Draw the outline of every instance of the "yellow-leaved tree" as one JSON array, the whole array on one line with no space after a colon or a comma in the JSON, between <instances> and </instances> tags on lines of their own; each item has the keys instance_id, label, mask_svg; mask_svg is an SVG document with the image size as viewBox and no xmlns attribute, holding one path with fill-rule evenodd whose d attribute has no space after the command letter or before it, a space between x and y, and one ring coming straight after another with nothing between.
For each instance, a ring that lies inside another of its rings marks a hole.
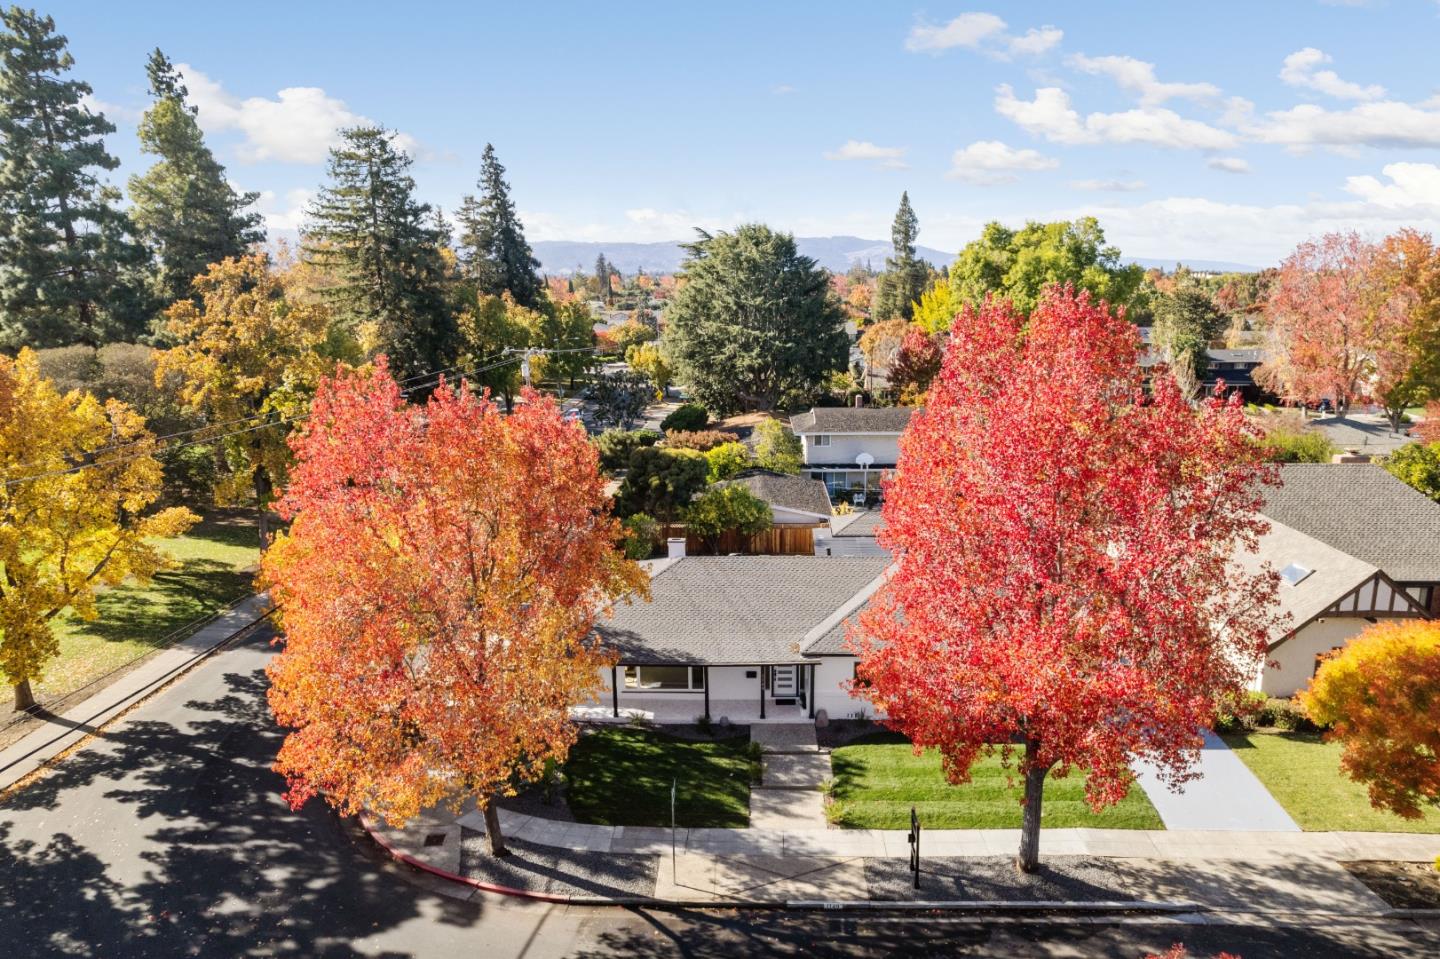
<instances>
[{"instance_id":1,"label":"yellow-leaved tree","mask_svg":"<svg viewBox=\"0 0 1440 959\"><path fill-rule=\"evenodd\" d=\"M322 304L305 298L287 298L284 278L271 269L264 255L253 255L215 263L193 283L203 303L181 300L167 310L166 331L179 345L156 354L156 383L177 383L181 401L207 418L226 458L228 480L216 485L217 501L227 505L253 494L258 511L261 548L270 543L269 505L277 486L283 483L291 458L286 439L290 423L306 410L318 379L334 369L336 356L347 351L332 327L330 311Z\"/></svg>"},{"instance_id":2,"label":"yellow-leaved tree","mask_svg":"<svg viewBox=\"0 0 1440 959\"><path fill-rule=\"evenodd\" d=\"M35 353L23 349L16 359L0 356L0 529L0 672L13 687L16 710L34 706L32 686L60 650L50 622L67 608L84 618L96 618L94 591L101 585L115 585L130 576L142 581L173 564L152 541L181 534L199 518L183 507L149 511L162 492L162 469L154 454L157 445L143 418L124 403L112 399L104 403L78 390L63 394L41 375Z\"/></svg>"}]
</instances>

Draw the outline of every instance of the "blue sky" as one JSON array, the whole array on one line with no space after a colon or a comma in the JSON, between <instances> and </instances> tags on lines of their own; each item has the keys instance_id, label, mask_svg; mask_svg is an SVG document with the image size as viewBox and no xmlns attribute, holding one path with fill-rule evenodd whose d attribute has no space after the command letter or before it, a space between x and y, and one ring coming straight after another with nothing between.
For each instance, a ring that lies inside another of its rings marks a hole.
<instances>
[{"instance_id":1,"label":"blue sky","mask_svg":"<svg viewBox=\"0 0 1440 959\"><path fill-rule=\"evenodd\" d=\"M691 229L758 220L804 235L886 236L900 192L909 189L925 245L955 251L986 222L1094 214L1127 255L1269 263L1312 232L1353 227L1376 235L1409 223L1440 232L1440 4L1433 0L1273 0L1225 3L996 3L977 5L820 2L636 3L217 3L89 0L43 4L70 40L77 70L119 129L109 142L125 176L143 167L133 125L146 103L143 59L157 45L184 67L207 136L239 188L264 191L263 209L275 229L293 229L323 174L324 151L339 126L367 119L397 130L413 154L421 198L449 209L473 186L483 145L495 143L532 239L660 240L689 238Z\"/></svg>"}]
</instances>

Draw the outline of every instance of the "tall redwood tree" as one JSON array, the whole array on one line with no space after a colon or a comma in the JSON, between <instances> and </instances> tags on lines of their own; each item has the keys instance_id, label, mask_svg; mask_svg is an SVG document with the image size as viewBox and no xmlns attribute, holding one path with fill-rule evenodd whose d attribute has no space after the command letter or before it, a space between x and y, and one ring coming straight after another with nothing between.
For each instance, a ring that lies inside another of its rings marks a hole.
<instances>
[{"instance_id":1,"label":"tall redwood tree","mask_svg":"<svg viewBox=\"0 0 1440 959\"><path fill-rule=\"evenodd\" d=\"M901 442L897 473L887 488L881 542L895 553L896 568L850 634L861 661L862 692L918 747L938 747L949 779L964 783L976 758L996 751L1017 763L1025 785L1020 868L1036 869L1044 779L1084 770L1087 799L1096 810L1121 799L1132 781L1131 758L1154 761L1174 784L1185 780L1219 695L1242 689L1261 665L1274 602L1275 574L1246 575L1231 559L1236 546L1254 546L1265 527L1256 511L1262 483L1272 478L1237 401L1192 408L1165 374L1145 392L1134 326L1084 295L1056 289L1028 317L999 301L957 316L941 370Z\"/></svg>"},{"instance_id":2,"label":"tall redwood tree","mask_svg":"<svg viewBox=\"0 0 1440 959\"><path fill-rule=\"evenodd\" d=\"M485 812L492 853L504 854L493 800L541 774L547 759L563 759L576 736L568 708L596 693L609 656L593 644L594 617L619 596L644 588L644 573L615 549L619 527L611 516L594 450L581 431L562 421L554 402L529 391L513 415L505 416L489 399L441 385L424 407L408 404L382 361L374 373L345 372L321 385L305 428L291 440L298 460L278 509L293 525L263 557L263 574L284 617L285 646L269 667L271 705L278 722L291 728L274 766L289 782L288 799L297 806L317 793L346 814L368 809L398 825L432 804L476 801Z\"/></svg>"}]
</instances>

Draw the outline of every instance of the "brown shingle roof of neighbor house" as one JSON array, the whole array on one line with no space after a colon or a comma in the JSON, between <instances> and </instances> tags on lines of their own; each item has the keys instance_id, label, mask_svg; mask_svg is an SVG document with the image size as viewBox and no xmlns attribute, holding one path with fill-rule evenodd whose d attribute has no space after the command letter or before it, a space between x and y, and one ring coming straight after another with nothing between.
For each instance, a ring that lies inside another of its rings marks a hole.
<instances>
[{"instance_id":1,"label":"brown shingle roof of neighbor house","mask_svg":"<svg viewBox=\"0 0 1440 959\"><path fill-rule=\"evenodd\" d=\"M779 473L763 469L752 469L741 472L731 479L715 485L743 485L758 498L775 507L779 507L828 519L831 514L831 503L825 484L821 481L801 476Z\"/></svg>"},{"instance_id":2,"label":"brown shingle roof of neighbor house","mask_svg":"<svg viewBox=\"0 0 1440 959\"><path fill-rule=\"evenodd\" d=\"M623 663L662 664L753 665L802 662L801 648L808 633L866 589L890 564L888 557L837 558L789 556L691 557L674 561L660 569L651 581L651 601L617 605L612 618L601 618L595 629L604 645L619 652Z\"/></svg>"},{"instance_id":3,"label":"brown shingle roof of neighbor house","mask_svg":"<svg viewBox=\"0 0 1440 959\"><path fill-rule=\"evenodd\" d=\"M916 409L907 407L816 407L804 413L791 416L791 430L797 434L893 433L898 434L904 431Z\"/></svg>"},{"instance_id":4,"label":"brown shingle roof of neighbor house","mask_svg":"<svg viewBox=\"0 0 1440 959\"><path fill-rule=\"evenodd\" d=\"M1373 464L1286 464L1280 467L1282 487L1265 489L1265 503L1261 510L1266 516L1383 570L1391 579L1399 583L1440 581L1440 505Z\"/></svg>"}]
</instances>

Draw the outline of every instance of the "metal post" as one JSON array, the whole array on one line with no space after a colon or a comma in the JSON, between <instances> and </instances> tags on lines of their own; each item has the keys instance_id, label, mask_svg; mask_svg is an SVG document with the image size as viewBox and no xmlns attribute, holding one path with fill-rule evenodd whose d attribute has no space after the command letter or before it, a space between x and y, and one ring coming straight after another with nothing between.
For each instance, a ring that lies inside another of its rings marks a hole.
<instances>
[{"instance_id":1,"label":"metal post","mask_svg":"<svg viewBox=\"0 0 1440 959\"><path fill-rule=\"evenodd\" d=\"M672 779L671 802L671 808L672 852L672 882L677 882L676 875L676 799L678 779Z\"/></svg>"},{"instance_id":2,"label":"metal post","mask_svg":"<svg viewBox=\"0 0 1440 959\"><path fill-rule=\"evenodd\" d=\"M807 667L808 671L807 696L809 711L809 718L814 719L816 714L815 701L817 691L816 686L816 673L817 669L816 665L812 664Z\"/></svg>"},{"instance_id":3,"label":"metal post","mask_svg":"<svg viewBox=\"0 0 1440 959\"><path fill-rule=\"evenodd\" d=\"M920 886L920 823L914 806L911 808L911 825L908 839L910 846L910 866L913 876L913 888L918 890Z\"/></svg>"},{"instance_id":4,"label":"metal post","mask_svg":"<svg viewBox=\"0 0 1440 959\"><path fill-rule=\"evenodd\" d=\"M618 718L619 714L618 705L618 666L612 666L612 706L614 718Z\"/></svg>"},{"instance_id":5,"label":"metal post","mask_svg":"<svg viewBox=\"0 0 1440 959\"><path fill-rule=\"evenodd\" d=\"M766 667L762 665L759 670L760 684L760 717L762 720L766 718L765 707L765 695Z\"/></svg>"},{"instance_id":6,"label":"metal post","mask_svg":"<svg viewBox=\"0 0 1440 959\"><path fill-rule=\"evenodd\" d=\"M708 665L702 667L702 678L704 698L704 715L707 721L710 719L710 689L708 669Z\"/></svg>"}]
</instances>

